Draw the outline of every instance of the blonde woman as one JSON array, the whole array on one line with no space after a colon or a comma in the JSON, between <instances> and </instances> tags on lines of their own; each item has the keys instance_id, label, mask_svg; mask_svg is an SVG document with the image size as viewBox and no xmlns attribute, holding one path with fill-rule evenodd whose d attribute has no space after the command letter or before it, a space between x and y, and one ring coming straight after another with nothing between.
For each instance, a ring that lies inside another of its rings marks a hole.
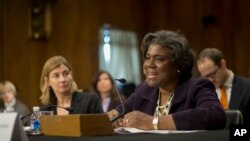
<instances>
[{"instance_id":1,"label":"blonde woman","mask_svg":"<svg viewBox=\"0 0 250 141\"><path fill-rule=\"evenodd\" d=\"M0 97L2 101L0 105L0 112L5 112L9 110L7 109L12 109L19 114L19 117L21 117L28 114L29 112L28 107L26 105L16 98L17 94L17 91L15 85L10 81L5 81L1 83L0 84ZM23 121L23 122L26 126L27 121Z\"/></svg>"},{"instance_id":2,"label":"blonde woman","mask_svg":"<svg viewBox=\"0 0 250 141\"><path fill-rule=\"evenodd\" d=\"M41 103L45 106L51 105L55 105L63 107L70 107L74 110L72 111L68 111L62 108L50 108L50 110L52 110L58 115L78 114L91 113L101 113L103 112L101 104L97 95L92 94L84 93L77 91L77 86L73 78L73 75L72 68L68 62L64 57L60 56L54 56L47 60L43 67L43 68L40 81L40 87L42 94L40 98L41 99Z\"/></svg>"}]
</instances>

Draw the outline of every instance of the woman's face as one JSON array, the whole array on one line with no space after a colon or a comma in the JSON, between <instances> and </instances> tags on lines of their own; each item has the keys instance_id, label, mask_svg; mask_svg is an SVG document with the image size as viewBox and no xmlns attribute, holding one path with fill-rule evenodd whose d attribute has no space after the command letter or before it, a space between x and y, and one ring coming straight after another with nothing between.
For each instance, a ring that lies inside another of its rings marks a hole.
<instances>
[{"instance_id":1,"label":"woman's face","mask_svg":"<svg viewBox=\"0 0 250 141\"><path fill-rule=\"evenodd\" d=\"M13 90L10 88L6 87L3 91L3 94L2 92L1 97L5 104L6 103L10 103L15 97Z\"/></svg>"},{"instance_id":2,"label":"woman's face","mask_svg":"<svg viewBox=\"0 0 250 141\"><path fill-rule=\"evenodd\" d=\"M72 81L73 80L72 71L68 70L70 69L64 65L60 65L59 67L53 70L49 73L48 86L51 86L53 90L56 94L64 94L69 92L71 87Z\"/></svg>"},{"instance_id":3,"label":"woman's face","mask_svg":"<svg viewBox=\"0 0 250 141\"><path fill-rule=\"evenodd\" d=\"M177 70L176 66L171 64L169 61L171 58L171 53L169 49L165 48L162 47L156 44L150 44L149 47L145 57L145 60L143 66L144 75L146 76L146 80L149 86L156 87L163 87L167 86L167 85L177 81Z\"/></svg>"},{"instance_id":4,"label":"woman's face","mask_svg":"<svg viewBox=\"0 0 250 141\"><path fill-rule=\"evenodd\" d=\"M97 89L100 94L103 95L105 94L106 96L110 96L111 92L113 86L111 81L109 77L106 73L102 73L99 77L97 84Z\"/></svg>"}]
</instances>

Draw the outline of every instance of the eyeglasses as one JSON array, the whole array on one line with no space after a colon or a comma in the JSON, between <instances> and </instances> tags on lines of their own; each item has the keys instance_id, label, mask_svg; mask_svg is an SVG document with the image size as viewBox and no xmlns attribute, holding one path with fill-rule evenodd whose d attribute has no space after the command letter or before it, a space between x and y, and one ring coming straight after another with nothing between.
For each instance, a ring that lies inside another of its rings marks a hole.
<instances>
[{"instance_id":1,"label":"eyeglasses","mask_svg":"<svg viewBox=\"0 0 250 141\"><path fill-rule=\"evenodd\" d=\"M218 70L219 72L219 68L218 66L215 70L203 77L205 77L209 79L214 79L217 74Z\"/></svg>"}]
</instances>

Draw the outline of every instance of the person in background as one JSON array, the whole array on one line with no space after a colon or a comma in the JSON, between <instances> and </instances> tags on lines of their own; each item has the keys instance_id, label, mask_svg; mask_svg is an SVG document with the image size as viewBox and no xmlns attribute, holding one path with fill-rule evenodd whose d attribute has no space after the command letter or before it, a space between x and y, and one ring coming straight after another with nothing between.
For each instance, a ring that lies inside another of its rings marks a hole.
<instances>
[{"instance_id":1,"label":"person in background","mask_svg":"<svg viewBox=\"0 0 250 141\"><path fill-rule=\"evenodd\" d=\"M115 108L116 106L120 104L120 101L117 93L116 92L114 84L114 81L111 75L106 71L99 71L94 78L93 84L93 88L94 92L98 94L100 98L102 103L103 111L106 112L110 110Z\"/></svg>"},{"instance_id":2,"label":"person in background","mask_svg":"<svg viewBox=\"0 0 250 141\"><path fill-rule=\"evenodd\" d=\"M227 68L227 64L222 52L215 48L205 48L205 49L201 51L197 59L197 61L198 69L202 77L206 78L213 82L216 87L216 91L220 100L221 103L225 110L226 109L237 109L241 111L243 115L243 123L246 127L250 127L250 80L246 78L236 75L230 70Z\"/></svg>"},{"instance_id":3,"label":"person in background","mask_svg":"<svg viewBox=\"0 0 250 141\"><path fill-rule=\"evenodd\" d=\"M113 124L116 126L132 127L147 130L161 130L165 129L170 130L208 130L223 129L226 124L225 112L222 107L219 101L213 84L208 79L192 78L192 70L194 63L194 57L189 48L188 42L184 36L177 32L161 30L154 33L150 33L145 36L142 43L142 52L144 60L143 66L143 70L146 80L139 85L134 92L128 99L124 101L124 105L125 109L123 119L119 119ZM115 109L108 112L108 116L112 118L123 112L122 104L115 108Z\"/></svg>"},{"instance_id":4,"label":"person in background","mask_svg":"<svg viewBox=\"0 0 250 141\"><path fill-rule=\"evenodd\" d=\"M2 103L0 106L0 112L6 112L14 110L15 113L16 111L19 115L19 117L21 117L28 114L29 112L29 110L27 106L18 99L16 98L17 94L17 91L15 85L10 81L5 81L0 83L0 97L3 102ZM28 124L26 120L23 120L23 124L26 125Z\"/></svg>"},{"instance_id":5,"label":"person in background","mask_svg":"<svg viewBox=\"0 0 250 141\"><path fill-rule=\"evenodd\" d=\"M99 99L97 95L86 93L81 92L77 91L77 85L73 78L73 73L72 68L68 62L64 57L60 56L55 56L50 58L44 64L40 80L40 87L42 94L40 98L41 99L41 103L45 106L51 105L55 105L63 107L70 107L74 110L72 111L68 111L62 108L57 107L57 108L51 107L53 108L49 108L49 110L53 110L57 115L80 114L93 113L103 113L102 107Z\"/></svg>"}]
</instances>

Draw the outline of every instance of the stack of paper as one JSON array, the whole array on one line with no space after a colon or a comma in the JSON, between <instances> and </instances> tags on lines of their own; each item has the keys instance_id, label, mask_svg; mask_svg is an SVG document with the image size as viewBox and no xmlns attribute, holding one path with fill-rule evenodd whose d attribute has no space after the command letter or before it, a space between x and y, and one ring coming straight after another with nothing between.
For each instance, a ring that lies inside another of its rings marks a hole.
<instances>
[{"instance_id":1,"label":"stack of paper","mask_svg":"<svg viewBox=\"0 0 250 141\"><path fill-rule=\"evenodd\" d=\"M143 130L135 128L120 127L113 130L115 130L115 133L121 134L125 134L140 133L146 133L161 134L177 133L186 133L199 132L206 131L204 130Z\"/></svg>"}]
</instances>

